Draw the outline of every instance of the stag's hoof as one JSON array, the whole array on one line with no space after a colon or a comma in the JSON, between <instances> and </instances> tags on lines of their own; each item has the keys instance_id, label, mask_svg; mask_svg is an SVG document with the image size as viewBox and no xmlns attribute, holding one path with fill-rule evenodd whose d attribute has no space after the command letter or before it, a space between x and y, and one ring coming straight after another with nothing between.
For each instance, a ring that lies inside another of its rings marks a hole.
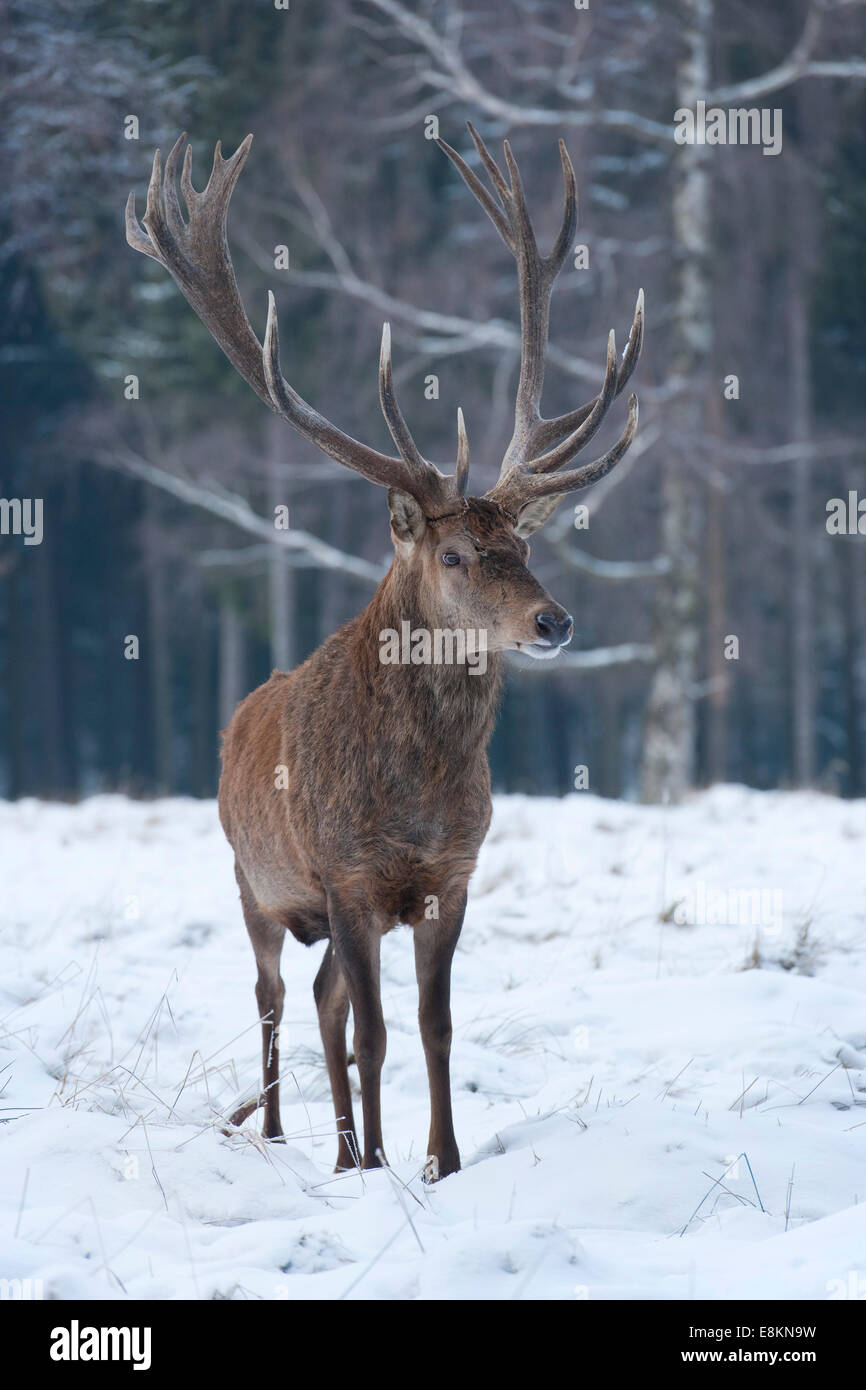
<instances>
[{"instance_id":1,"label":"stag's hoof","mask_svg":"<svg viewBox=\"0 0 866 1390\"><path fill-rule=\"evenodd\" d=\"M367 1170L377 1169L389 1166L386 1157L381 1149L377 1149L373 1155L365 1154L362 1163L362 1169Z\"/></svg>"}]
</instances>

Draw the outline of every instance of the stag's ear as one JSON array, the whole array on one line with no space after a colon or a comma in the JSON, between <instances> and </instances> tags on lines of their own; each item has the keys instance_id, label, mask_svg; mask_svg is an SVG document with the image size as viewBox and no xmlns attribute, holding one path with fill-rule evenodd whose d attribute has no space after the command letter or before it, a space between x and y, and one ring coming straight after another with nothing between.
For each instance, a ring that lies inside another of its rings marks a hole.
<instances>
[{"instance_id":1,"label":"stag's ear","mask_svg":"<svg viewBox=\"0 0 866 1390\"><path fill-rule=\"evenodd\" d=\"M555 509L563 499L563 494L536 499L521 510L515 529L516 534L524 539L531 535L547 522Z\"/></svg>"},{"instance_id":2,"label":"stag's ear","mask_svg":"<svg viewBox=\"0 0 866 1390\"><path fill-rule=\"evenodd\" d=\"M411 495L397 488L388 488L387 498L391 521L391 531L395 544L412 545L420 539L425 527L425 517L420 505Z\"/></svg>"}]
</instances>

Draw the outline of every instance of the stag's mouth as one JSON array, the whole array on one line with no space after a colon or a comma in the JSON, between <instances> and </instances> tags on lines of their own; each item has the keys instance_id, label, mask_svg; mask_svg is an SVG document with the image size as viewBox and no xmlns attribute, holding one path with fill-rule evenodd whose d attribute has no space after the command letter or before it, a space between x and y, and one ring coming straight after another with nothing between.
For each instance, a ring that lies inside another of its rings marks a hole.
<instances>
[{"instance_id":1,"label":"stag's mouth","mask_svg":"<svg viewBox=\"0 0 866 1390\"><path fill-rule=\"evenodd\" d=\"M558 655L561 649L566 644L552 644L541 642L526 643L516 642L516 649L536 660L547 660L552 659Z\"/></svg>"}]
</instances>

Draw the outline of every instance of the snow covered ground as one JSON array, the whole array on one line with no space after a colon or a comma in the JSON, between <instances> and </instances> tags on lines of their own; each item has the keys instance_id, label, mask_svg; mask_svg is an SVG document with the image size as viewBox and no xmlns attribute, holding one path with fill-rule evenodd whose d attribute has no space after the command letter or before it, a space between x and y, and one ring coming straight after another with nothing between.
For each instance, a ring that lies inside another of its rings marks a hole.
<instances>
[{"instance_id":1,"label":"snow covered ground","mask_svg":"<svg viewBox=\"0 0 866 1390\"><path fill-rule=\"evenodd\" d=\"M286 1146L263 1145L254 1124L227 1140L217 1126L236 1100L257 1089L260 1050L252 962L226 846L211 803L97 797L77 807L26 802L0 805L0 1087L0 1278L40 1280L45 1298L490 1299L866 1298L866 803L722 786L675 810L647 809L576 794L563 801L500 797L475 878L454 976L453 1092L464 1170L429 1190L420 1181L427 1122L427 1085L417 1025L410 931L399 929L383 942L383 999L389 1035L382 1104L391 1170L335 1177L331 1108L310 988L322 950L286 942L283 1112Z\"/></svg>"}]
</instances>

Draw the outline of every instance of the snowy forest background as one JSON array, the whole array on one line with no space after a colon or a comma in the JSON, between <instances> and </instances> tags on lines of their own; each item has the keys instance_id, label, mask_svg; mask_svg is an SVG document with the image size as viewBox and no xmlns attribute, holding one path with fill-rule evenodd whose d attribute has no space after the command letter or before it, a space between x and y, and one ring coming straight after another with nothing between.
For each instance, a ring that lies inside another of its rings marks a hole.
<instances>
[{"instance_id":1,"label":"snowy forest background","mask_svg":"<svg viewBox=\"0 0 866 1390\"><path fill-rule=\"evenodd\" d=\"M277 666L293 665L366 602L389 550L384 495L322 457L271 417L229 366L163 271L125 245L122 208L133 187L142 208L153 151L188 130L200 187L218 137L228 152L251 130L256 142L233 203L228 231L251 322L262 332L268 287L278 294L286 375L303 395L350 433L384 448L375 377L382 319L391 319L400 400L424 454L452 459L458 403L468 418L475 493L491 484L510 433L519 349L514 265L446 160L425 134L425 118L437 115L442 136L466 154L468 116L490 143L512 139L542 241L554 232L562 199L555 137L566 138L578 175L588 270L565 269L554 293L546 413L566 411L596 392L609 327L623 344L640 284L647 294L648 335L637 377L641 433L626 462L590 495L589 529L574 530L569 505L533 541L534 572L577 619L570 657L512 670L491 757L497 790L561 794L584 763L596 793L677 800L689 786L730 779L762 788L811 784L852 797L866 793L866 537L827 534L826 502L864 485L866 72L863 7L856 3L593 0L585 12L562 0L349 0L231 3L0 0L0 297L3 303L1 496L44 498L45 538L39 547L0 537L0 795L76 796L97 790L213 795L219 733L237 700ZM784 148L675 146L673 113L695 102L782 108ZM277 545L269 518L276 503L288 503L293 523L338 552L331 565ZM124 659L126 635L140 636L140 660ZM285 244L291 268L274 269L274 247ZM723 380L738 376L739 400L724 399ZM126 116L139 118L139 139L123 138ZM128 375L139 377L140 399L124 399ZM727 636L739 638L739 659L724 659ZM439 376L439 399L424 398L429 374Z\"/></svg>"}]
</instances>

